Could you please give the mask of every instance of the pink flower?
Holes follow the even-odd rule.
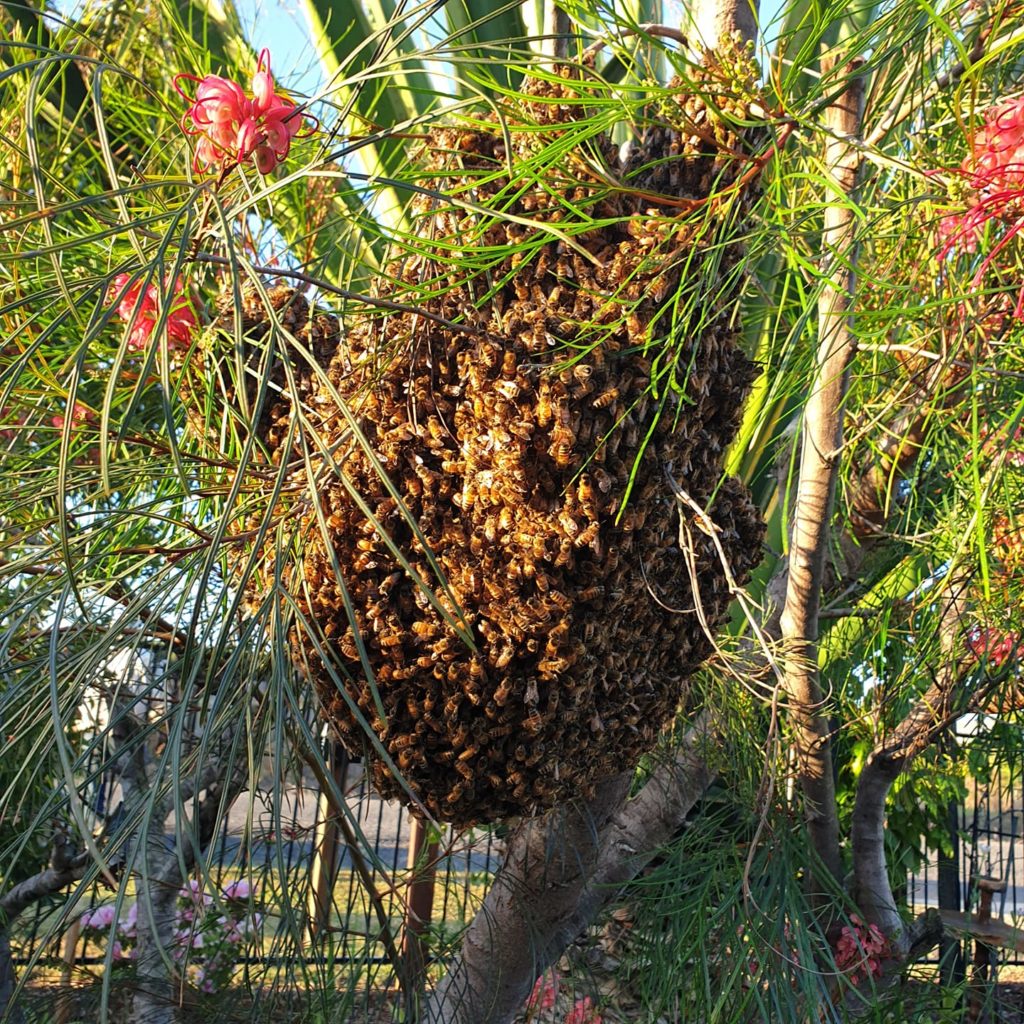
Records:
[[[149,284],[140,299],[142,284],[141,278],[132,282],[130,275],[123,273],[116,276],[112,284],[111,297],[118,300],[117,309],[119,317],[131,326],[128,343],[129,348],[137,351],[143,350],[150,344],[159,316],[161,296],[156,284]],[[174,283],[170,309],[167,313],[166,321],[167,345],[169,351],[189,346],[198,321],[184,290],[184,285],[179,277]]]
[[[591,997],[584,997],[577,1000],[565,1018],[564,1024],[602,1024],[602,1018],[593,1006]]]
[[[1001,631],[996,629],[975,626],[967,633],[967,645],[973,655],[980,660],[985,659],[995,667],[1000,667],[1011,658],[1024,655],[1024,644],[1019,633]]]
[[[251,885],[247,880],[242,879],[231,883],[223,889],[223,895],[226,900],[243,901],[248,900],[251,894]]]
[[[268,174],[289,155],[291,141],[302,131],[303,119],[293,100],[276,92],[270,69],[270,53],[266,48],[261,51],[252,83],[252,99],[248,98],[240,85],[216,75],[207,75],[202,80],[184,72],[175,77],[175,88],[190,104],[181,121],[182,131],[199,137],[194,162],[196,168],[214,169],[223,165],[252,158],[260,173]],[[196,95],[192,99],[178,84],[182,81],[197,82]]]
[[[982,261],[972,281],[977,288],[993,260],[1009,241],[1024,229],[1024,97],[997,103],[986,111],[984,124],[974,136],[971,153],[966,156],[957,171],[973,193],[973,199],[964,211],[948,211],[940,221],[939,234],[941,246],[937,257],[941,260],[956,248],[968,252],[975,252],[987,222],[996,221],[1007,224],[1007,229]],[[1024,287],[1018,295],[1014,316],[1024,320]]]
[[[555,1004],[558,994],[560,979],[557,971],[554,968],[538,977],[531,993],[526,1002],[526,1010],[536,1012],[549,1009]]]
[[[119,921],[119,930],[122,936],[127,939],[135,938],[137,931],[138,904],[132,904],[129,908],[124,918]]]
[[[92,410],[82,403],[75,402],[71,411],[71,425],[72,431],[77,430],[90,423],[94,422],[96,417]],[[67,418],[63,415],[55,415],[51,420],[54,427],[58,429],[63,429]]]
[[[90,918],[88,914],[82,920],[83,927],[89,927],[97,929],[109,928],[115,917],[115,908],[113,904],[108,904],[95,909]],[[88,922],[85,918],[89,918]]]
[[[888,952],[888,941],[879,928],[873,924],[866,925],[857,915],[851,915],[851,924],[842,928],[840,937],[836,945],[836,966],[849,976],[851,983],[858,984],[861,979],[870,976],[878,979],[882,973],[882,961]]]
[[[4,406],[0,411],[0,440],[10,441],[17,437],[18,432],[16,428],[24,425],[26,421],[26,417],[24,413],[20,414],[15,414],[14,410],[9,406]]]

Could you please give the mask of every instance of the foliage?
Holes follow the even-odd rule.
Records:
[[[122,908],[160,799],[177,809],[174,842],[210,874],[197,812],[213,736],[232,736],[232,763],[253,783],[269,757],[276,803],[304,764],[329,781],[308,685],[294,669],[288,630],[297,606],[288,570],[307,542],[295,511],[316,504],[288,468],[262,462],[253,427],[273,400],[269,371],[278,348],[315,363],[280,324],[254,366],[246,358],[241,291],[292,282],[347,322],[436,304],[467,282],[487,293],[494,268],[529,251],[452,249],[443,274],[370,286],[392,259],[426,252],[409,213],[412,200],[449,203],[469,220],[503,217],[500,194],[488,208],[424,185],[420,147],[433,124],[464,126],[507,117],[541,46],[527,6],[456,5],[308,4],[323,72],[314,96],[301,96],[275,57],[275,79],[241,33],[233,6],[154,2],[94,6],[73,23],[31,18],[10,4],[0,12],[0,167],[0,456],[5,484],[0,500],[0,878],[6,888],[44,865],[54,818],[92,845],[98,863],[48,924],[51,939],[75,916],[97,874],[114,869]],[[968,770],[985,777],[1020,740],[1020,517],[1024,508],[1021,184],[1016,158],[1023,56],[1018,6],[892,2],[855,14],[847,4],[786,4],[772,54],[764,56],[765,110],[750,111],[749,126],[767,140],[758,201],[745,241],[750,276],[741,315],[746,348],[762,369],[726,467],[749,484],[768,523],[768,554],[709,669],[693,682],[689,705],[722,708],[732,724],[715,764],[733,795],[715,792],[657,866],[629,891],[635,910],[634,982],[646,1012],[788,1020],[825,999],[853,956],[848,943],[876,943],[850,915],[843,939],[814,923],[801,884],[809,856],[788,778],[790,730],[774,677],[745,670],[767,584],[785,553],[799,425],[818,333],[813,311],[832,270],[821,258],[823,214],[836,199],[824,172],[821,112],[851,74],[869,80],[863,127],[864,172],[851,203],[857,218],[856,357],[850,371],[834,545],[825,595],[819,663],[835,723],[842,824],[847,824],[864,762],[941,673],[954,667],[982,725],[972,739],[924,754],[890,796],[890,866],[897,879],[942,843],[947,803],[963,797]],[[537,189],[572,156],[587,161],[600,131],[634,144],[669,96],[668,74],[693,78],[693,63],[671,42],[638,29],[650,10],[573,4],[579,47],[607,37],[579,118],[517,169]],[[287,960],[303,943],[304,909],[278,844],[269,890],[282,924],[263,951]],[[162,772],[152,790],[116,815],[93,809],[99,783],[144,749]],[[674,339],[698,330],[721,285],[708,265],[673,297]],[[651,393],[686,389],[671,339],[654,364]],[[324,978],[295,960],[268,982],[268,1001],[296,983],[323,987]],[[225,339],[210,328],[217,315],[228,320],[225,375],[199,374],[203,354]],[[940,593],[960,586],[966,618],[949,646]],[[234,105],[210,144],[203,98],[227,90]],[[370,937],[352,956],[371,977],[379,947]],[[173,88],[179,71],[199,83],[190,107]],[[566,242],[591,216],[568,211]],[[283,515],[267,513],[266,490],[285,498]],[[371,865],[375,855],[353,819],[348,824]],[[838,43],[862,64],[832,66]],[[245,598],[244,580],[259,578],[260,601]],[[185,410],[202,411],[203,445]],[[227,958],[214,969],[218,987],[231,975]],[[344,979],[354,1001],[361,981],[354,970]],[[295,379],[278,384],[299,404]]]

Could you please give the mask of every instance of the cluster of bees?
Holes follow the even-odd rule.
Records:
[[[292,383],[264,401],[256,429],[269,459],[296,461],[295,438],[308,428],[331,455],[308,484],[302,550],[288,586],[311,629],[294,633],[296,655],[313,677],[328,717],[352,753],[368,753],[365,720],[420,802],[435,819],[466,825],[530,813],[589,790],[595,781],[636,763],[683,700],[685,681],[707,657],[732,593],[711,531],[674,494],[670,478],[709,511],[735,580],[742,582],[759,559],[763,525],[743,486],[722,476],[723,452],[738,428],[740,405],[755,374],[732,324],[742,247],[708,242],[679,197],[707,198],[745,173],[744,142],[713,105],[687,93],[671,119],[652,125],[625,162],[609,139],[594,140],[576,167],[563,155],[547,176],[516,171],[581,112],[579,71],[564,66],[558,76],[532,81],[518,121],[436,129],[420,157],[429,191],[413,208],[420,245],[389,267],[386,288],[418,311],[359,317],[344,334],[287,289],[271,292],[271,308],[325,371],[331,390],[298,358]],[[731,286],[718,292],[690,334],[673,321],[668,299],[710,259]],[[246,336],[256,340],[270,330],[264,303],[245,297]],[[370,756],[375,784],[383,795],[409,799],[384,761]],[[676,387],[652,385],[668,355],[679,369]],[[472,273],[449,259],[452,248],[487,265]],[[600,223],[565,233],[570,209]],[[709,60],[707,88],[732,79]],[[267,367],[272,382],[285,379],[280,366]],[[471,198],[471,209],[445,196]]]

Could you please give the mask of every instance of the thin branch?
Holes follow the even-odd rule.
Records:
[[[13,920],[32,904],[65,888],[82,877],[89,859],[87,853],[73,853],[69,837],[64,831],[58,831],[53,839],[53,847],[49,866],[14,886],[0,898],[0,931],[6,931]]]

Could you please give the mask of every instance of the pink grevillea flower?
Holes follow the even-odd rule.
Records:
[[[1000,667],[1011,658],[1024,656],[1024,643],[1019,633],[1009,632],[991,628],[983,628],[975,626],[967,633],[967,645],[972,654],[980,660],[985,658],[993,667]]]
[[[602,1024],[602,1018],[593,1005],[590,997],[584,997],[576,1001],[565,1017],[564,1024]]]
[[[976,251],[985,225],[995,219],[1007,225],[1007,230],[986,255],[979,267],[973,282],[976,288],[997,255],[1024,227],[1024,97],[997,104],[986,111],[984,123],[974,137],[971,153],[963,160],[957,171],[973,192],[973,202],[964,211],[947,213],[940,222],[939,233],[942,244],[938,254],[940,260],[957,248],[969,252]],[[1024,288],[1021,288],[1014,311],[1014,318],[1024,319]]]
[[[117,310],[120,317],[131,326],[127,347],[134,350],[145,350],[150,343],[159,318],[160,294],[156,284],[149,284],[140,298],[143,282],[139,279],[132,281],[130,275],[123,273],[115,276],[111,290],[111,297],[117,300]],[[196,315],[185,293],[184,285],[179,277],[168,290],[171,294],[171,305],[166,318],[167,345],[170,351],[187,348],[197,325]]]
[[[848,975],[852,984],[858,984],[861,979],[870,976],[876,978],[882,975],[882,961],[889,951],[888,940],[875,924],[865,924],[857,915],[851,915],[851,924],[843,927],[836,948],[836,964],[839,969]]]
[[[92,410],[82,403],[75,402],[70,413],[70,424],[73,432],[95,421],[96,417]],[[52,417],[51,422],[58,429],[63,429],[67,419],[66,415],[57,415]],[[100,907],[93,916],[94,922],[93,926],[98,927],[95,923],[97,916],[102,910],[105,914],[108,909],[113,913],[113,907]]]
[[[558,972],[553,969],[537,978],[533,989],[526,1003],[526,1009],[534,1013],[549,1009],[555,1004],[558,995],[560,980]]]
[[[270,69],[270,53],[266,48],[260,54],[257,69],[252,80],[252,97],[248,97],[238,84],[213,74],[200,79],[184,72],[174,77],[175,88],[190,105],[180,121],[183,131],[198,138],[194,162],[196,169],[213,169],[229,163],[252,159],[260,173],[267,174],[288,156],[292,139],[298,136],[303,126],[303,118],[292,100],[276,91]],[[179,83],[185,81],[196,82],[195,98],[190,97]]]

